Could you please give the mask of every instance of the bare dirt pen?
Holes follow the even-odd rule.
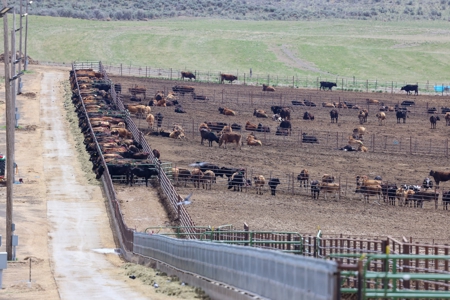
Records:
[[[379,126],[375,117],[378,107],[370,106],[369,121],[364,125],[370,134],[383,135],[397,138],[415,136],[432,143],[445,140],[449,137],[443,114],[436,129],[430,129],[429,116],[426,112],[426,106],[439,108],[446,105],[450,98],[443,96],[407,96],[403,94],[341,92],[328,92],[287,88],[279,88],[269,96],[252,97],[247,95],[261,95],[261,87],[192,83],[184,83],[196,86],[197,93],[208,96],[210,101],[193,101],[190,96],[180,97],[179,101],[188,113],[180,114],[174,113],[174,107],[152,107],[152,113],[161,112],[164,116],[163,128],[168,129],[175,123],[182,123],[187,133],[187,140],[176,140],[153,136],[146,136],[152,148],[160,150],[162,160],[171,162],[178,167],[189,168],[189,164],[199,161],[209,162],[222,166],[246,168],[248,178],[261,174],[267,177],[279,177],[281,182],[275,197],[271,196],[266,184],[264,195],[256,195],[254,188],[248,187],[241,193],[227,190],[225,179],[219,178],[212,190],[196,189],[190,181],[185,188],[183,184],[176,186],[181,196],[194,192],[193,201],[187,208],[196,225],[215,225],[232,224],[239,229],[245,221],[252,230],[263,230],[294,231],[302,233],[314,233],[319,226],[325,233],[336,234],[409,236],[424,239],[440,239],[442,243],[450,239],[446,224],[449,212],[435,209],[433,203],[424,203],[424,209],[389,206],[382,202],[378,205],[373,197],[368,205],[360,200],[360,195],[354,193],[356,175],[365,174],[371,177],[378,175],[385,181],[419,185],[431,170],[447,170],[448,159],[444,154],[436,156],[389,152],[344,152],[336,149],[346,145],[345,139],[359,123],[356,110],[340,109],[339,124],[330,124],[329,109],[321,107],[321,102],[346,101],[362,103],[368,98],[380,100],[389,105],[408,99],[417,102],[405,124],[397,124],[394,112],[387,112],[387,125]],[[254,133],[263,140],[263,147],[251,147],[244,145],[241,150],[221,149],[215,143],[212,148],[200,145],[200,138],[198,134],[198,124],[205,121],[235,123],[244,126],[247,121],[270,126],[271,132],[267,134],[265,143],[263,133]],[[270,105],[290,105],[290,100],[310,99],[318,104],[316,108],[293,107],[292,120],[294,135],[290,137],[275,137],[276,123],[269,119],[258,119],[252,116],[254,108],[263,109],[270,113]],[[325,202],[322,193],[319,200],[313,200],[307,190],[302,190],[294,179],[303,168],[309,169],[312,179],[319,179],[325,172],[339,178],[343,190],[339,202],[329,198]],[[181,82],[162,80],[110,76],[114,83],[121,83],[125,103],[129,103],[128,86],[138,84],[147,88],[147,98],[151,98],[157,90],[168,90]],[[323,148],[325,142],[322,138],[319,145],[298,143],[298,133],[316,134],[325,131],[345,137]],[[229,117],[219,114],[218,106],[226,106],[237,111],[237,116]],[[301,120],[305,110],[311,111],[316,117],[314,121]],[[148,130],[144,119],[135,119],[136,124],[144,131]],[[442,188],[449,189],[449,183],[441,183]],[[224,90],[224,98],[217,92]],[[227,97],[239,94],[248,96]],[[251,132],[243,131],[244,137]]]

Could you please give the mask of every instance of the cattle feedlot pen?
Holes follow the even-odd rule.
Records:
[[[341,278],[349,277],[359,277],[359,288],[341,288],[341,293],[350,293],[363,295],[361,299],[380,298],[388,298],[392,299],[409,298],[446,299],[450,299],[450,295],[448,282],[450,279],[450,274],[411,273],[406,270],[399,270],[398,267],[405,261],[423,260],[428,261],[433,260],[436,264],[439,262],[448,262],[450,256],[444,255],[436,255],[432,256],[426,255],[411,255],[369,254],[364,256],[348,254],[332,254],[329,258],[334,258],[342,261],[350,257],[360,259],[359,265],[346,265],[340,264],[340,270]],[[409,290],[409,281],[425,280],[430,284],[434,284],[444,286],[436,290],[429,290],[425,291]],[[378,272],[370,271],[369,267],[372,261],[381,261],[384,271]],[[349,270],[358,270],[356,271],[344,271]]]

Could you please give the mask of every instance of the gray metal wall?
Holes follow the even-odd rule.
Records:
[[[289,254],[268,250],[198,241],[176,239],[164,236],[134,233],[134,253],[162,261],[176,268],[202,276],[255,294],[268,299],[282,299],[311,300],[334,299],[337,287],[335,274],[337,270],[337,266],[335,262],[321,259],[317,259]]]

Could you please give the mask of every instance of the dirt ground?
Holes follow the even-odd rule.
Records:
[[[278,177],[281,182],[275,197],[271,196],[266,184],[264,195],[256,195],[255,189],[248,187],[243,193],[226,190],[226,180],[220,178],[211,190],[195,189],[192,183],[177,185],[181,197],[193,192],[193,203],[188,206],[188,211],[196,224],[216,226],[232,223],[236,228],[242,228],[244,221],[253,230],[295,231],[302,233],[315,233],[319,227],[326,234],[343,234],[365,236],[378,236],[411,237],[425,241],[448,242],[450,238],[445,225],[449,212],[443,211],[440,202],[438,211],[431,202],[425,203],[423,209],[387,205],[372,198],[366,204],[355,191],[355,175],[382,176],[383,180],[399,184],[421,184],[431,170],[449,171],[448,159],[444,154],[438,155],[383,152],[369,153],[337,151],[339,147],[345,146],[345,139],[340,139],[336,145],[324,147],[323,136],[320,144],[303,144],[292,142],[298,139],[298,133],[319,134],[326,131],[331,136],[338,134],[347,137],[359,123],[357,116],[358,110],[340,109],[339,124],[330,123],[329,109],[321,106],[322,102],[347,101],[369,108],[369,120],[364,125],[370,134],[381,135],[400,140],[404,137],[418,137],[426,141],[443,143],[450,136],[442,114],[436,129],[430,129],[428,107],[440,108],[448,105],[449,97],[440,95],[407,96],[403,94],[324,91],[284,88],[277,87],[277,91],[269,95],[261,93],[261,87],[190,82],[183,84],[195,86],[197,93],[208,96],[208,101],[192,100],[191,95],[177,98],[187,114],[176,114],[173,107],[152,107],[152,113],[161,112],[164,116],[162,129],[170,129],[174,123],[180,124],[185,128],[187,139],[176,140],[150,135],[146,137],[152,147],[161,151],[161,160],[172,162],[174,166],[192,169],[189,165],[195,162],[209,162],[220,166],[247,168],[247,178],[262,174],[265,178]],[[262,147],[243,146],[242,150],[220,149],[216,143],[211,147],[201,145],[197,127],[203,121],[235,123],[243,125],[248,121],[269,126],[272,131],[264,138],[264,133],[255,133],[264,142]],[[333,199],[325,201],[322,194],[318,201],[311,198],[308,190],[301,189],[295,179],[298,173],[305,168],[309,169],[312,179],[319,179],[324,174],[334,174],[342,186],[340,200]],[[252,115],[254,108],[270,111],[271,105],[291,105],[293,130],[293,137],[275,137],[276,123],[269,119],[258,119]],[[148,88],[145,103],[159,90],[170,91],[172,86],[184,83],[164,80],[110,76],[114,83],[121,83],[124,102],[132,104],[127,88],[136,84]],[[387,120],[385,125],[380,126],[375,116],[379,106],[366,105],[367,98],[378,100],[386,105],[393,105],[404,100],[415,100],[416,106],[408,108],[411,112],[405,124],[397,124],[394,112],[386,112]],[[317,107],[311,108],[292,106],[290,101],[308,99],[316,103]],[[218,106],[226,106],[237,111],[237,115],[231,118],[218,113]],[[305,110],[312,112],[316,117],[313,122],[301,119]],[[145,120],[136,118],[135,122],[144,131],[148,131]],[[445,182],[440,184],[443,190],[450,189],[449,183]],[[250,132],[244,131],[244,138]]]
[[[14,210],[13,217],[19,239],[16,255],[17,260],[8,262],[8,268],[4,270],[0,299],[78,299],[82,298],[121,299],[124,293],[135,299],[196,299],[200,297],[193,287],[183,286],[176,279],[158,275],[156,270],[126,263],[116,254],[94,250],[99,248],[112,250],[116,247],[111,230],[104,198],[99,183],[85,166],[89,165],[88,156],[83,156],[77,141],[79,130],[73,122],[73,107],[69,101],[64,103],[64,87],[68,85],[69,69],[32,65],[23,77],[24,87],[23,94],[16,97],[20,114],[19,127],[15,132],[15,160],[18,165],[16,180],[23,179],[23,184],[14,184]],[[145,209],[145,223],[163,225],[167,219],[157,197],[149,197],[146,189],[145,206],[153,209]],[[4,85],[0,87],[0,152],[6,154]],[[144,202],[139,199],[124,197],[124,212],[132,228],[135,224],[133,215],[138,206],[127,207],[126,203]],[[6,201],[6,187],[0,187],[0,215],[5,221]],[[0,227],[3,237],[1,251],[6,251],[5,223],[1,222]],[[67,136],[68,147],[61,149],[58,144],[66,142]],[[83,251],[80,260],[70,260]],[[76,213],[85,206],[90,207],[83,213]],[[63,80],[55,82],[47,79],[55,77]],[[152,285],[155,281],[160,285],[157,290]],[[58,173],[60,169],[65,170],[64,176]],[[129,275],[135,275],[137,280],[130,279]],[[55,162],[62,162],[60,166],[54,166]],[[87,226],[93,232],[89,232],[83,226]],[[92,219],[92,214],[100,213]],[[0,66],[1,74],[4,66]],[[80,268],[86,271],[80,273]],[[96,240],[93,245],[92,238]]]

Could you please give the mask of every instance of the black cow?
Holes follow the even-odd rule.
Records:
[[[442,198],[443,204],[443,208],[444,210],[448,210],[448,206],[450,203],[450,191],[446,191],[445,193],[444,191]]]
[[[314,107],[316,107],[316,104],[315,103],[305,99],[304,102],[305,106]]]
[[[231,125],[232,130],[240,131],[242,127],[241,125],[234,123]]]
[[[116,93],[121,93],[122,89],[121,84],[114,84],[114,88]]]
[[[435,171],[431,170],[429,174],[431,176],[432,176],[437,186],[439,186],[440,181],[441,182],[444,182],[450,180],[450,172],[439,171]]]
[[[306,120],[314,120],[314,115],[306,111],[303,116],[303,119]]]
[[[186,71],[181,71],[181,77],[184,81],[184,78],[188,78],[191,79],[189,80],[196,79],[196,77],[192,72]]]
[[[130,175],[131,168],[130,164],[123,164],[121,165],[107,165],[110,176],[126,175],[126,184],[128,184]],[[97,170],[96,173],[96,179],[100,179],[103,174],[105,169],[103,165],[100,165]]]
[[[305,143],[319,143],[316,137],[311,135],[307,135],[307,133],[302,133],[302,142]]]
[[[282,106],[271,106],[271,109],[274,114],[280,114],[280,113],[283,108]]]
[[[339,148],[339,150],[348,151],[357,151],[357,149],[349,145],[347,145],[341,148]]]
[[[130,182],[130,186],[132,186],[134,176],[138,177],[142,177],[145,178],[146,187],[148,187],[148,179],[152,177],[154,175],[158,175],[158,171],[153,167],[155,166],[138,166],[140,167],[135,167],[131,169],[130,173],[131,177]]]
[[[242,192],[242,186],[245,185],[246,181],[244,177],[244,172],[240,171],[238,171],[233,174],[228,182],[228,189],[231,189],[233,186],[233,191],[237,191],[235,190]]]
[[[332,87],[336,87],[337,86],[336,83],[324,81],[321,81],[320,84],[320,90],[326,90],[324,89],[332,90]]]
[[[335,109],[334,109],[330,111],[331,123],[336,123],[334,122],[338,123],[338,118],[339,114],[337,110]]]
[[[310,182],[311,186],[311,194],[314,200],[319,198],[320,191],[320,187],[319,182],[318,180],[314,180]]]
[[[400,123],[400,119],[403,119],[403,123],[407,122],[406,121],[407,115],[407,111],[402,111],[398,110],[396,113],[397,121],[397,123]]]
[[[291,101],[292,105],[304,106],[305,104],[302,102],[297,100],[293,100]]]
[[[225,175],[228,179],[235,173],[242,170],[236,168],[232,168],[222,167],[216,172],[215,171],[215,175],[224,178],[223,176]]]
[[[398,189],[396,185],[390,185],[387,190],[387,194],[388,202],[393,205],[395,206],[396,197],[397,191]]]
[[[292,128],[291,122],[286,120],[284,120],[280,123],[279,127],[287,131],[289,131],[289,134],[291,134]]]
[[[280,184],[280,180],[277,178],[270,178],[269,182],[268,183],[269,188],[270,186],[271,191],[271,195],[274,196],[276,195],[276,189],[279,184]]]
[[[162,122],[164,117],[161,113],[158,112],[155,116],[155,120],[157,121],[157,128],[160,128],[162,126]]]
[[[210,132],[206,130],[202,130],[200,131],[201,137],[201,143],[203,146],[203,141],[206,140],[208,140],[208,143],[209,147],[212,147],[214,141],[218,143],[219,143],[219,138],[212,132]]]
[[[413,90],[415,95],[418,95],[418,85],[406,85],[401,88],[401,91],[406,91],[408,95],[409,95]]]
[[[437,121],[441,121],[440,120],[439,116],[431,116],[430,119],[431,129],[436,129],[436,125]]]
[[[175,110],[174,109],[175,113],[186,113],[186,112],[182,107],[181,105],[176,105]]]

